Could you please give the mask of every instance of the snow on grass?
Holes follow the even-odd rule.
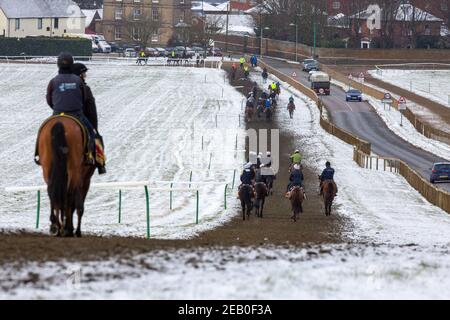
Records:
[[[450,107],[450,70],[401,70],[390,69],[386,70],[382,70],[382,73],[376,70],[368,71],[373,77],[407,90],[441,104],[444,106]]]
[[[192,187],[200,188],[200,225],[195,225],[196,204],[194,192],[174,192],[173,212],[169,210],[169,192],[150,193],[151,235],[158,238],[185,238],[214,227],[228,220],[234,213],[235,197],[230,197],[228,212],[223,209],[224,184],[231,182],[234,168],[239,168],[244,159],[242,138],[236,151],[236,135],[243,136],[238,124],[242,97],[236,90],[225,83],[223,71],[209,69],[91,65],[88,74],[88,83],[95,94],[98,107],[100,131],[105,138],[108,174],[104,177],[94,176],[93,182],[130,181],[188,181],[192,170],[194,183]],[[56,73],[55,65],[28,65],[0,64],[0,75],[3,81],[0,87],[0,108],[2,115],[0,124],[0,227],[9,229],[33,228],[35,224],[36,195],[28,193],[5,194],[2,187],[39,185],[43,184],[41,169],[33,161],[36,135],[41,122],[52,113],[45,101],[45,93],[48,82]],[[146,235],[146,210],[144,190],[123,191],[122,224],[118,225],[118,191],[108,191],[92,190],[88,196],[83,224],[84,231],[101,235],[142,236]],[[40,231],[47,231],[49,206],[47,197],[44,192]],[[205,181],[221,182],[221,186],[201,185]],[[169,188],[169,184],[155,184],[150,186]],[[188,186],[175,184],[174,188],[185,188]],[[212,155],[211,170],[209,160]]]
[[[319,124],[320,114],[316,105],[306,97],[286,83],[282,83],[282,92],[280,106],[280,110],[277,115],[280,128],[291,131],[296,137],[298,146],[302,148],[304,159],[304,164],[315,170],[319,175],[325,166],[325,162],[329,160],[336,171],[335,178],[339,188],[338,196],[335,202],[335,209],[353,222],[354,228],[347,236],[356,240],[367,240],[379,243],[405,244],[412,242],[422,245],[446,244],[450,242],[450,216],[442,210],[426,201],[415,189],[411,187],[403,177],[392,173],[372,171],[360,168],[353,160],[353,147],[332,136],[322,129]],[[289,120],[289,115],[285,108],[291,95],[295,96],[297,108],[293,120]],[[253,75],[254,81],[261,81],[260,77]]]
[[[385,106],[378,100],[368,95],[364,95],[364,100],[368,102],[386,124],[390,130],[403,139],[415,146],[444,159],[450,159],[450,145],[433,139],[428,138],[418,132],[408,119],[402,116],[400,112],[393,107]],[[348,86],[333,79],[333,84],[334,84],[346,90]]]
[[[450,281],[448,275],[450,268],[450,256],[447,246],[437,246],[425,249],[414,246],[335,245],[331,246],[293,247],[274,247],[270,246],[243,248],[236,247],[226,248],[167,250],[129,257],[79,263],[65,262],[30,263],[25,267],[14,264],[3,266],[0,272],[2,283],[0,291],[0,299],[195,299],[447,299],[450,295]]]

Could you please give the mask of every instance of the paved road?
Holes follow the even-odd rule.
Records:
[[[345,91],[336,86],[332,86],[330,96],[323,96],[322,98],[327,107],[333,122],[339,127],[349,131],[372,144],[372,151],[381,156],[398,158],[408,163],[411,167],[419,172],[424,178],[429,179],[430,172],[430,168],[434,162],[447,161],[412,145],[399,137],[391,131],[368,103],[364,102],[361,103],[357,102],[347,103],[345,100]],[[291,76],[295,70],[297,76],[297,80],[309,87],[310,83],[307,79],[307,73],[301,71],[299,66],[275,59],[264,58],[264,62],[275,68],[285,74]],[[438,184],[437,186],[450,192],[450,184]]]

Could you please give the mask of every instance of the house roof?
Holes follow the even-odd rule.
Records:
[[[87,28],[93,21],[97,12],[99,15],[100,19],[103,19],[103,9],[83,9],[82,12],[86,17],[86,19],[85,24]]]
[[[430,13],[410,4],[403,4],[398,7],[395,18],[396,21],[406,21],[427,22],[442,22],[443,20],[435,16]],[[355,19],[360,19],[365,20],[373,17],[374,13],[368,9],[353,15],[349,17]]]
[[[76,3],[71,0],[0,0],[0,9],[3,11],[7,18],[60,18],[70,17],[74,18],[85,17]]]

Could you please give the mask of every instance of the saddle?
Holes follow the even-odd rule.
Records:
[[[40,165],[39,158],[39,138],[42,130],[51,120],[59,118],[66,118],[70,119],[76,123],[80,128],[82,132],[83,138],[83,145],[85,157],[87,161],[93,161],[93,157],[91,153],[88,149],[89,141],[89,137],[88,130],[77,117],[73,116],[62,113],[58,115],[54,115],[46,119],[39,128],[36,142],[34,162],[38,165]]]

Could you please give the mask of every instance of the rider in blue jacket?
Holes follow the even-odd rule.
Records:
[[[331,166],[331,165],[329,161],[326,162],[326,167],[323,171],[320,177],[320,181],[323,182],[327,180],[334,180],[334,177],[335,171]]]
[[[296,164],[295,166],[294,164],[293,170],[290,175],[290,177],[289,179],[290,183],[288,184],[287,191],[288,192],[293,188],[297,186],[302,187],[303,187],[304,176],[302,172],[301,173],[301,169],[300,165]]]
[[[244,185],[248,185],[252,186],[255,178],[255,173],[253,169],[252,170],[252,165],[251,163],[247,163],[244,167],[244,170],[242,174],[241,175],[240,180],[243,186]]]

